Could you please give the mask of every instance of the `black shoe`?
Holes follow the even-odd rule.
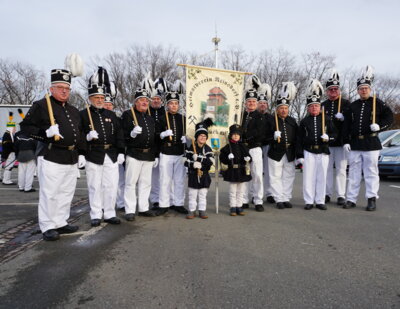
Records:
[[[179,213],[184,214],[188,214],[188,210],[182,206],[171,206],[170,208],[174,210]]]
[[[345,199],[343,197],[339,197],[337,200],[337,205],[342,206],[346,205],[345,204]]]
[[[52,241],[59,240],[60,237],[58,232],[54,229],[50,229],[43,233],[43,239],[47,241]]]
[[[91,222],[91,226],[94,227],[100,226],[101,222],[101,219],[92,219]]]
[[[327,206],[324,204],[316,204],[316,208],[317,208],[321,210],[327,210]]]
[[[306,210],[311,210],[313,208],[313,204],[306,204],[304,208]]]
[[[255,206],[255,210],[258,212],[263,212],[264,211],[264,207],[260,204],[256,205]]]
[[[157,203],[156,201],[154,204],[153,202],[152,209],[152,210],[156,210],[160,208],[159,205],[158,201]]]
[[[244,203],[242,206],[243,209],[248,209],[249,208],[249,204],[248,203]]]
[[[153,210],[149,210],[144,212],[139,212],[138,215],[140,216],[151,217],[155,217],[156,215],[156,214]]]
[[[26,190],[23,192],[27,193],[31,192],[35,192],[37,191],[33,188],[29,189],[31,190]]]
[[[343,206],[344,209],[348,209],[356,207],[356,204],[350,201],[347,201]]]
[[[279,209],[284,209],[285,207],[284,203],[283,202],[279,202],[276,204],[276,208]]]
[[[325,198],[325,203],[329,203],[331,199],[330,196],[326,195]]]
[[[105,219],[104,218],[104,222],[111,224],[117,225],[121,223],[121,220],[120,219],[116,217],[111,217],[113,218]]]
[[[134,221],[135,219],[135,214],[133,213],[128,213],[130,214],[125,214],[125,219],[128,221]]]
[[[19,189],[20,192],[24,192],[26,190],[23,189]]]
[[[293,208],[292,204],[288,201],[283,203],[286,209],[287,208]]]
[[[366,211],[375,211],[376,209],[376,198],[374,197],[370,198],[368,198],[368,204],[366,208]]]
[[[67,225],[63,227],[57,229],[57,232],[60,234],[68,234],[73,233],[77,231],[78,231],[79,227],[77,226]]]
[[[120,208],[115,209],[118,211],[125,212],[125,207],[122,207]]]
[[[245,214],[244,211],[242,207],[237,207],[236,210],[236,214],[242,216],[246,215]]]
[[[168,207],[164,207],[164,208],[161,207],[156,210],[155,211],[156,216],[164,215],[164,214],[168,213],[169,209]]]
[[[271,204],[275,203],[275,200],[273,196],[267,196],[267,199],[266,199],[268,203],[272,203]]]

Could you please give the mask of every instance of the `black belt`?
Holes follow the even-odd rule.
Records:
[[[369,137],[373,137],[378,136],[378,133],[371,133],[373,134],[365,135],[361,135],[355,137],[358,139],[363,139]]]
[[[164,144],[166,145],[164,146],[170,147],[172,147],[175,146],[180,144],[176,144],[168,142]]]
[[[108,149],[112,147],[114,145],[110,144],[91,144],[90,146],[89,144],[89,149],[93,147],[94,148],[99,148],[107,150]]]
[[[312,145],[311,144],[310,149],[317,150],[322,146],[318,145]]]
[[[76,145],[69,145],[71,146],[57,144],[51,143],[48,144],[48,148],[49,150],[53,147],[54,147],[67,150],[72,151],[76,149]]]
[[[143,149],[137,148],[133,148],[134,150],[140,152],[144,153],[148,153],[151,149],[152,148]]]

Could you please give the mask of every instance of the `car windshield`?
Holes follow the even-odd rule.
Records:
[[[379,133],[379,138],[381,142],[381,143],[385,141],[390,135],[394,134],[395,131],[391,130],[387,131],[386,131]]]
[[[390,146],[400,146],[400,134],[396,135],[392,140],[391,139]]]

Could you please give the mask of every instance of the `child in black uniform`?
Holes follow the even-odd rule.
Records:
[[[206,209],[208,188],[210,187],[211,182],[211,178],[209,174],[209,170],[214,163],[214,155],[211,148],[206,143],[208,136],[208,127],[214,123],[208,118],[202,122],[196,125],[195,137],[195,141],[193,141],[191,146],[186,151],[186,160],[185,164],[188,168],[188,184],[189,206],[189,212],[186,217],[188,219],[194,219],[197,206],[199,210],[199,217],[203,219],[207,219]]]
[[[240,140],[242,134],[241,127],[236,124],[229,127],[229,142],[221,149],[220,156],[220,160],[223,164],[228,165],[228,169],[223,174],[224,180],[230,182],[229,192],[230,216],[245,215],[242,208],[243,200],[243,196],[246,192],[245,187],[245,183],[251,180],[250,169],[249,162],[250,164],[251,158],[248,149]]]

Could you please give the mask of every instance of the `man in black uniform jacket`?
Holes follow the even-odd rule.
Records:
[[[34,102],[21,124],[21,129],[25,135],[30,136],[41,142],[41,149],[38,155],[38,176],[40,187],[38,212],[39,218],[39,224],[44,240],[59,240],[59,234],[75,232],[79,227],[68,225],[71,203],[75,190],[77,179],[78,150],[85,151],[86,145],[80,119],[79,111],[68,103],[72,72],[62,69],[56,69],[51,71],[51,85],[50,89],[51,95],[50,100],[56,124],[51,126],[47,104],[45,98]],[[59,140],[55,141],[55,136],[60,136]]]

